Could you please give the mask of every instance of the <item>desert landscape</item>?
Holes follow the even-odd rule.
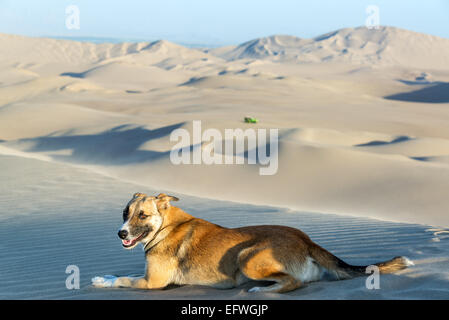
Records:
[[[238,45],[212,48],[190,48],[163,40],[137,43],[94,43],[0,34],[0,255],[0,299],[393,299],[449,299],[449,39],[391,27],[372,29],[358,27],[342,29],[308,39],[285,35],[276,35],[251,40]],[[193,215],[227,227],[264,224],[279,224],[300,228],[316,242],[351,264],[367,264],[400,255],[408,256],[416,265],[397,274],[381,276],[381,290],[367,290],[364,277],[350,280],[317,282],[287,294],[246,293],[247,285],[227,291],[195,286],[150,291],[93,288],[90,281],[92,277],[105,274],[124,275],[143,273],[145,261],[142,250],[124,251],[117,236],[123,208],[135,192],[174,194],[182,200],[175,204]],[[193,121],[201,120],[203,129],[279,129],[278,168],[274,175],[260,175],[258,164],[226,165],[175,165],[169,160],[173,144],[169,137],[175,129],[192,130]],[[81,273],[81,289],[69,291],[65,285],[67,265],[78,265]],[[244,123],[246,116],[258,118],[258,123]]]

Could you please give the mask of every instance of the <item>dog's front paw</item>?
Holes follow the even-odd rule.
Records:
[[[108,288],[113,287],[115,282],[117,279],[117,277],[110,275],[105,275],[104,277],[98,276],[91,279],[92,283],[93,286],[98,287]]]

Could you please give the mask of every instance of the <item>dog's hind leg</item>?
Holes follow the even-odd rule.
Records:
[[[301,281],[296,279],[289,275],[285,274],[273,274],[268,277],[261,279],[256,280],[263,280],[274,281],[277,283],[264,287],[254,287],[248,290],[248,292],[272,292],[281,293],[288,292],[294,290],[298,288],[302,285]]]
[[[276,292],[280,293],[294,290],[298,288],[302,285],[302,282],[286,272],[285,267],[274,258],[270,249],[266,249],[248,248],[239,255],[239,263],[240,269],[244,275],[250,279],[260,281],[274,281],[275,284],[265,287],[255,287],[249,290],[249,292]]]

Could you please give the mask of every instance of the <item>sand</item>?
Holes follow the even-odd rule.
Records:
[[[383,275],[380,279],[380,290],[368,290],[365,286],[366,277],[340,281],[325,281],[312,283],[301,289],[287,294],[250,294],[245,291],[255,284],[249,283],[230,290],[220,290],[199,286],[186,286],[164,290],[145,291],[125,289],[100,289],[91,287],[90,278],[99,275],[136,275],[143,274],[145,263],[143,250],[139,247],[130,251],[123,249],[116,233],[121,223],[120,213],[125,202],[137,190],[151,194],[157,192],[150,188],[117,180],[97,174],[85,169],[52,162],[15,156],[0,156],[2,188],[0,194],[1,207],[0,218],[1,257],[0,262],[0,299],[7,299],[355,299],[448,299],[449,295],[447,283],[449,275],[449,234],[444,230],[416,224],[395,223],[378,220],[308,212],[302,212],[270,206],[259,206],[200,198],[177,194],[182,199],[177,205],[194,215],[227,227],[236,227],[242,225],[281,224],[299,228],[308,233],[313,240],[348,262],[356,264],[367,264],[400,255],[407,255],[417,265],[393,275]],[[68,265],[77,265],[80,271],[80,289],[68,290],[64,282],[68,276],[65,272]]]
[[[104,290],[90,287],[91,276],[107,274],[123,275],[143,272],[144,260],[141,250],[123,251],[116,236],[122,207],[134,192],[158,193],[164,191],[181,197],[180,206],[192,214],[226,226],[281,224],[301,228],[317,242],[352,263],[367,263],[405,254],[417,263],[415,267],[397,274],[382,277],[381,290],[366,290],[363,278],[339,282],[319,282],[285,295],[260,295],[261,298],[291,299],[416,299],[449,297],[447,229],[449,225],[449,103],[447,86],[449,82],[449,40],[390,27],[384,27],[379,30],[343,29],[310,40],[278,35],[254,40],[235,46],[211,49],[194,49],[163,41],[147,43],[97,44],[0,34],[0,182],[1,258],[1,298],[138,298],[229,298],[243,299],[256,297],[244,292],[245,287],[225,291],[189,286],[164,291]],[[278,171],[272,176],[259,176],[259,165],[173,165],[169,157],[171,147],[170,134],[176,129],[192,130],[193,120],[201,120],[203,129],[279,129]],[[66,290],[64,268],[70,264],[80,265],[82,285],[80,290]],[[245,124],[242,119],[248,115],[260,119],[258,124]]]

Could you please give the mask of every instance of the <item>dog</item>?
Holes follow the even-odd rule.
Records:
[[[142,193],[136,193],[123,211],[123,224],[118,233],[124,248],[131,249],[142,243],[146,258],[146,269],[143,277],[116,277],[112,276],[96,277],[91,280],[95,287],[124,287],[144,289],[161,289],[171,285],[203,285],[223,289],[236,287],[251,280],[274,282],[270,285],[250,288],[248,292],[273,292],[282,293],[294,290],[309,282],[320,280],[326,272],[336,279],[348,279],[365,274],[367,266],[354,266],[346,263],[315,243],[304,233],[297,229],[285,226],[265,225],[235,228],[226,228],[192,216],[181,209],[171,205],[171,201],[179,201],[176,197],[161,193],[157,196],[148,196]],[[413,263],[405,257],[399,256],[388,261],[375,264],[381,273],[390,273],[406,268]]]

